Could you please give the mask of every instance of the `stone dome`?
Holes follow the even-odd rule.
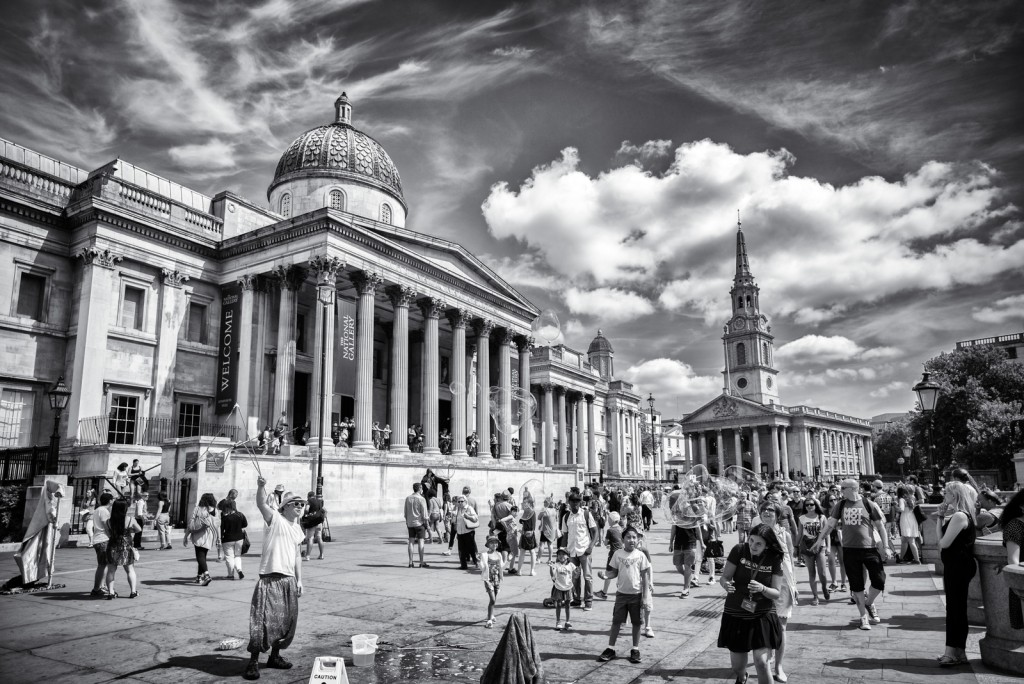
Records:
[[[336,116],[334,122],[319,126],[305,132],[291,143],[280,159],[273,180],[268,189],[268,200],[276,188],[290,181],[305,179],[330,179],[345,183],[355,183],[382,191],[399,202],[407,211],[398,170],[389,155],[376,140],[353,127],[351,123],[352,107],[346,94],[342,93],[335,103]]]
[[[599,353],[615,353],[608,339],[603,334],[602,330],[599,329],[595,338],[593,339],[588,348],[588,355]]]

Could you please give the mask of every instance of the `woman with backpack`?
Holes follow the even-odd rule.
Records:
[[[308,498],[306,509],[300,520],[300,524],[305,534],[305,549],[302,554],[303,560],[309,560],[311,556],[311,548],[313,543],[317,544],[319,552],[318,560],[323,560],[325,547],[322,536],[322,529],[327,515],[322,500],[313,496]]]
[[[182,544],[187,547],[190,541],[194,545],[197,564],[197,576],[194,584],[208,586],[212,581],[207,564],[207,554],[211,548],[220,548],[215,516],[217,502],[215,496],[209,492],[203,494],[192,513]]]
[[[113,502],[110,517],[107,523],[109,541],[107,545],[106,590],[106,599],[111,600],[118,597],[114,589],[114,584],[117,567],[124,567],[128,579],[130,591],[129,599],[138,597],[137,585],[137,578],[134,566],[137,552],[133,545],[133,535],[141,530],[137,521],[128,511],[128,501],[122,497]]]

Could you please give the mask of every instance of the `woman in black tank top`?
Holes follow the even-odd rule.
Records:
[[[937,659],[940,666],[949,667],[968,663],[965,649],[968,632],[967,611],[968,588],[977,570],[974,554],[974,545],[976,536],[974,516],[976,493],[969,485],[956,481],[947,483],[944,500],[946,515],[938,522],[940,554],[943,564],[943,582],[947,609],[945,653]]]

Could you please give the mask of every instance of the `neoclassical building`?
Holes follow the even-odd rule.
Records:
[[[404,228],[409,209],[396,166],[381,144],[353,125],[353,105],[344,94],[335,101],[334,120],[303,133],[284,151],[268,188],[269,210],[228,191],[206,196],[118,158],[90,172],[0,138],[0,300],[12,302],[0,315],[4,354],[0,356],[0,449],[46,443],[54,422],[44,394],[61,375],[72,392],[61,426],[63,455],[78,458],[77,475],[109,474],[118,462],[138,458],[168,480],[215,473],[226,481],[195,482],[192,489],[229,486],[223,464],[188,469],[203,458],[182,445],[211,436],[239,442],[281,422],[311,439],[330,435],[332,422],[351,417],[355,424],[352,449],[324,449],[342,486],[371,481],[344,468],[370,459],[374,424],[391,427],[389,463],[441,458],[441,431],[451,432],[451,460],[467,459],[467,438],[475,432],[485,456],[493,433],[497,441],[494,466],[524,469],[516,478],[552,476],[560,485],[575,482],[592,459],[591,438],[572,460],[567,455],[566,420],[554,420],[548,388],[574,405],[578,392],[604,399],[628,395],[628,388],[573,382],[554,357],[567,351],[536,347],[530,331],[539,309],[459,244]],[[511,404],[521,377],[529,380],[547,412],[513,430]],[[407,434],[411,425],[422,426],[423,454],[411,455]],[[279,459],[302,459],[308,471],[310,450],[293,445],[283,448]],[[562,475],[544,465],[580,463]],[[489,475],[477,473],[477,482],[489,487]]]
[[[767,316],[761,313],[759,289],[751,272],[742,227],[738,226],[736,241],[736,269],[730,296],[732,315],[723,332],[725,360],[723,393],[677,421],[666,422],[662,444],[672,455],[670,467],[684,468],[700,462],[713,473],[725,473],[728,466],[739,466],[764,475],[798,480],[810,477],[831,479],[874,474],[874,465],[870,424],[867,420],[809,406],[785,406],[780,402],[779,372],[774,363],[774,337]]]

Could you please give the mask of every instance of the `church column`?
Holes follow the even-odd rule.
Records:
[[[412,288],[401,285],[392,285],[386,291],[392,304],[394,316],[392,337],[390,391],[391,396],[390,419],[391,433],[390,452],[409,453],[407,432],[408,428],[409,346],[409,324],[408,320],[409,306],[417,294]]]
[[[317,255],[309,263],[309,269],[317,281],[318,296],[315,317],[314,352],[313,356],[314,366],[312,381],[313,393],[311,404],[310,434],[306,436],[309,444],[314,443],[313,438],[323,434],[326,443],[330,447],[331,423],[331,408],[334,391],[334,352],[337,342],[335,335],[336,279],[338,272],[344,265],[340,258]],[[321,392],[324,398],[324,413],[320,416]],[[243,290],[243,321],[250,320],[245,317],[245,299]],[[329,298],[330,304],[326,306],[321,302]],[[243,368],[240,363],[239,372],[241,378]],[[324,339],[328,343],[321,349]]]
[[[781,457],[783,472],[783,479],[789,479],[790,475],[789,459],[788,452],[788,440],[786,428],[785,426],[779,426],[778,428],[780,444],[781,444]]]
[[[737,467],[743,469],[742,447],[741,436],[742,428],[734,428],[734,435],[735,462]]]
[[[355,433],[352,448],[370,450],[374,448],[372,438],[373,388],[373,343],[375,294],[383,279],[379,274],[365,271],[353,272],[350,277],[359,295],[357,306],[356,392],[355,403]],[[395,425],[392,430],[398,430]]]
[[[708,457],[707,436],[706,431],[701,430],[698,435],[701,465],[707,470]]]
[[[174,415],[173,379],[175,368],[178,334],[183,319],[186,314],[188,296],[183,286],[191,277],[176,270],[162,269],[163,281],[157,320],[157,344],[153,369],[153,387],[150,417],[155,418]],[[234,320],[220,332],[222,336],[239,336],[240,320]],[[232,416],[224,415],[232,425],[237,425],[236,419]],[[238,387],[236,382],[235,392],[237,403]],[[234,347],[235,337],[228,350]],[[242,379],[239,372],[237,379]]]
[[[249,436],[255,436],[259,432],[257,407],[260,401],[250,402],[252,377],[256,377],[258,386],[260,375],[253,373],[253,321],[255,290],[258,280],[257,274],[246,274],[235,280],[240,290],[240,318],[237,329],[239,344],[237,387],[236,399],[245,429]]]
[[[519,385],[520,389],[517,399],[525,404],[532,395],[530,376],[530,370],[531,352],[534,345],[534,339],[529,336],[517,336],[516,341],[519,358]],[[524,405],[521,409],[522,421],[519,432],[520,448],[520,461],[534,461],[532,426],[533,415]]]
[[[723,433],[723,429],[716,429],[717,464],[719,477],[724,477],[725,471],[725,446]]]
[[[422,421],[424,436],[424,455],[440,455],[439,440],[439,347],[439,318],[445,307],[445,303],[435,297],[425,297],[418,301],[424,320],[424,336],[422,384]]]
[[[778,477],[781,471],[780,450],[778,437],[778,433],[775,425],[768,425],[771,438],[773,479]]]
[[[468,312],[461,309],[450,309],[445,313],[453,332],[452,367],[451,372],[455,389],[452,393],[452,456],[466,456],[467,426],[467,397],[468,393],[466,379],[466,325],[468,318]]]
[[[576,398],[576,455],[575,464],[581,469],[587,466],[585,434],[585,404],[582,394],[577,393]]]
[[[557,413],[558,423],[557,427],[558,435],[558,442],[556,463],[564,466],[567,462],[567,434],[566,425],[567,421],[566,406],[566,388],[560,385],[556,386],[557,402]]]
[[[617,460],[619,451],[618,439],[619,441],[618,409],[613,407],[606,407],[607,413],[607,450],[605,468],[607,472],[613,475],[618,475],[619,472]]]
[[[754,471],[760,478],[762,470],[762,461],[760,449],[759,434],[759,426],[753,425],[751,428],[751,438],[754,462],[753,463]]]
[[[475,402],[478,393],[476,389],[477,384],[474,380],[474,364],[476,356],[476,344],[472,337],[466,339],[465,376],[462,380],[465,389],[466,403],[466,416],[467,436],[476,432]],[[472,317],[467,310],[466,327],[470,327],[472,323]]]
[[[499,459],[510,460],[514,459],[511,441],[513,437],[511,423],[512,401],[511,362],[511,346],[514,340],[514,334],[512,330],[506,328],[499,331],[498,342],[498,384],[501,390],[500,395],[500,416],[496,416],[496,428],[498,432],[499,445],[498,449]]]
[[[540,385],[543,396],[543,409],[544,431],[542,447],[543,459],[543,463],[546,467],[555,464],[554,453],[554,415],[553,398],[554,386],[550,383],[543,383]]]
[[[123,257],[94,246],[83,249],[77,256],[83,260],[81,291],[77,314],[77,340],[73,347],[74,355],[70,383],[71,395],[68,405],[67,437],[78,438],[79,421],[86,418],[98,417],[103,414],[103,388],[105,364],[96,361],[107,357],[107,333],[115,315],[118,295],[113,268]]]
[[[477,433],[480,453],[490,456],[490,426],[489,403],[490,397],[489,338],[494,326],[493,322],[485,319],[477,319],[474,323],[474,329],[477,335],[477,381],[478,385],[476,414],[477,418]]]
[[[305,279],[305,270],[295,266],[288,267],[279,266],[273,271],[280,292],[277,338],[277,352],[274,401],[275,409],[275,423],[283,416],[288,424],[288,429],[284,431],[283,439],[287,442],[291,442],[294,417],[291,415],[294,397],[294,379],[296,355],[296,344],[295,339],[296,329],[297,295]]]
[[[865,438],[864,442],[866,453],[866,462],[870,470],[868,474],[876,474],[876,469],[873,450],[873,442],[871,438]]]
[[[598,472],[598,466],[596,442],[597,437],[596,433],[594,395],[586,394],[585,399],[587,406],[587,458],[586,462],[588,472],[593,473]]]

